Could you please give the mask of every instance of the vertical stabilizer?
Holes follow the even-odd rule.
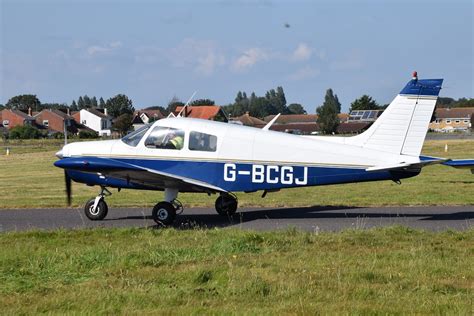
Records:
[[[346,143],[372,149],[396,154],[400,154],[414,156],[419,156],[427,133],[429,123],[433,113],[442,83],[443,79],[427,79],[419,80],[414,72],[414,77],[401,91],[382,114],[367,131],[357,136],[351,137],[346,140]]]

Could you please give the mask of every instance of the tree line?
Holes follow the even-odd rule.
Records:
[[[105,100],[101,97],[84,95],[80,96],[69,104],[63,103],[41,103],[36,95],[27,94],[11,97],[5,105],[0,105],[0,109],[16,109],[26,112],[31,108],[35,113],[45,109],[52,109],[77,111],[90,108],[107,109],[107,113],[114,118],[113,123],[113,128],[123,134],[129,131],[132,126],[132,116],[135,110],[132,100],[122,93]],[[275,89],[270,89],[262,96],[258,96],[252,91],[249,96],[246,91],[238,91],[233,103],[223,106],[224,111],[232,117],[237,117],[247,113],[253,117],[263,118],[269,115],[284,114],[308,114],[300,103],[292,103],[288,105],[283,87],[279,86]],[[315,109],[318,116],[317,122],[322,132],[328,134],[336,132],[339,122],[338,115],[341,111],[341,104],[337,96],[332,89],[327,89],[323,103]],[[349,112],[356,110],[378,110],[385,109],[389,104],[380,105],[370,95],[364,95],[351,102]],[[447,97],[439,97],[436,106],[441,108],[454,107],[474,107],[474,99],[463,98],[455,99]],[[145,109],[159,109],[165,116],[176,111],[177,106],[184,106],[183,102],[174,96],[166,106],[152,106]],[[215,105],[215,101],[207,97],[190,102],[191,106]]]

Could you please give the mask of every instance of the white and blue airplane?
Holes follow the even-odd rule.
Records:
[[[107,188],[151,190],[164,191],[164,200],[155,205],[152,212],[153,219],[159,224],[170,225],[183,207],[177,199],[179,192],[196,192],[219,195],[215,203],[217,213],[228,216],[236,213],[238,201],[233,192],[248,192],[263,191],[263,197],[268,192],[289,188],[371,181],[390,180],[398,182],[402,179],[417,176],[425,165],[439,164],[469,169],[474,173],[474,159],[458,160],[420,156],[421,151],[443,79],[418,79],[415,72],[414,76],[395,98],[379,118],[362,134],[351,137],[301,136],[268,130],[277,117],[261,129],[205,120],[182,117],[166,118],[144,126],[119,140],[79,142],[66,145],[57,154],[58,160],[53,164],[65,170],[66,188],[68,203],[71,198],[71,180],[91,186],[100,185],[100,193],[85,204],[85,215],[92,220],[103,220],[109,211],[104,198],[111,194]]]

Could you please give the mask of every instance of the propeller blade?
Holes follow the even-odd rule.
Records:
[[[67,170],[64,171],[65,179],[65,183],[67,199],[67,205],[70,206],[71,204],[71,179],[68,174],[67,171]]]

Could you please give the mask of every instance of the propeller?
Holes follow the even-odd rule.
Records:
[[[67,170],[64,171],[65,179],[65,186],[66,190],[67,204],[69,207],[71,204],[71,179],[68,174],[67,171]]]

